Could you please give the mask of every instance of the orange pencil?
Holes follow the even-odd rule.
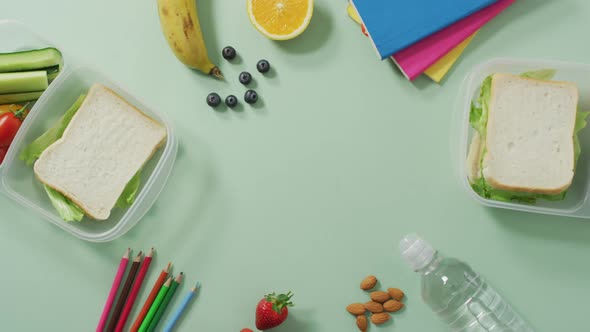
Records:
[[[165,269],[161,272],[150,293],[135,321],[130,330],[132,332],[137,332],[139,329],[146,315],[152,304],[160,289],[166,280],[170,271],[171,263],[168,263]]]

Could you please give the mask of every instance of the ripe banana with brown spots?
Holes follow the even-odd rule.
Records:
[[[161,27],[165,37],[170,47],[178,59],[187,66],[218,78],[223,79],[221,72],[217,66],[210,61],[200,25],[197,11],[196,0],[158,0],[158,10]]]

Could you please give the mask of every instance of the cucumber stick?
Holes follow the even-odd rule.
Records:
[[[17,93],[9,94],[0,94],[0,105],[5,104],[10,104],[22,102],[27,101],[33,101],[39,99],[41,95],[42,95],[44,91],[38,91],[34,92]]]
[[[44,91],[48,86],[48,81],[47,72],[43,71],[30,71],[28,72],[4,73],[0,73],[0,94],[22,93],[27,92]]]
[[[55,48],[43,48],[45,49],[23,51],[10,53],[4,53],[0,54],[0,73],[43,70],[49,73],[60,72],[63,65],[63,58],[61,52]]]

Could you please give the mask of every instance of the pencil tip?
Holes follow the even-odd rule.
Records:
[[[201,287],[201,282],[199,281],[197,281],[195,285],[195,289],[200,289]]]

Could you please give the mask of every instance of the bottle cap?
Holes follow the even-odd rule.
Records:
[[[415,234],[409,234],[404,236],[400,242],[399,247],[401,254],[413,271],[417,271],[427,266],[433,259],[436,253],[435,249],[431,245]]]

